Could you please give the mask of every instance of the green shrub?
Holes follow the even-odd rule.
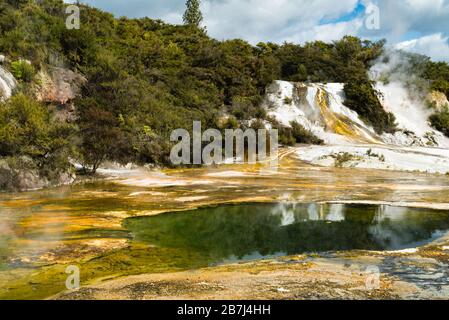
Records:
[[[429,120],[431,124],[436,130],[440,131],[449,137],[449,110],[446,106],[442,111],[434,113],[434,114],[430,116]]]
[[[313,133],[306,129],[296,121],[292,121],[290,124],[292,128],[292,134],[295,139],[295,143],[313,144],[317,145],[321,145],[325,142],[323,140],[315,136]]]
[[[431,89],[434,90],[444,93],[449,100],[449,79],[447,80],[438,80],[433,82],[431,86]]]
[[[385,133],[394,133],[396,130],[395,118],[393,114],[386,112],[383,107],[378,98],[378,94],[369,81],[359,81],[351,81],[344,86],[344,90],[346,98],[344,105],[357,112],[362,119],[374,128],[375,131],[380,134]]]
[[[48,146],[51,142],[50,131],[50,115],[46,107],[34,101],[30,98],[22,94],[14,95],[8,102],[0,103],[0,155],[5,156],[14,155],[41,156],[45,155]]]
[[[284,100],[284,104],[289,105],[291,105],[293,102],[292,98],[288,97],[285,97]]]
[[[341,168],[342,167],[343,167],[345,163],[358,159],[359,158],[347,152],[340,152],[342,153],[338,153],[335,157],[335,167]]]
[[[293,135],[292,129],[284,126],[280,126],[282,127],[278,127],[278,134],[279,144],[285,146],[291,146],[295,144],[296,142],[296,140],[294,136]]]
[[[221,126],[223,130],[224,129],[235,129],[239,128],[239,123],[237,119],[233,116],[229,116],[224,122]]]
[[[33,78],[36,72],[34,67],[27,61],[23,60],[19,60],[11,63],[11,72],[14,76],[16,79],[21,80],[25,82],[30,82]]]
[[[0,157],[22,157],[31,159],[41,174],[45,176],[50,174],[54,176],[56,172],[67,170],[70,166],[69,159],[74,148],[71,139],[75,132],[74,128],[70,125],[62,123],[52,122],[51,115],[46,107],[33,99],[22,94],[18,94],[6,102],[0,103]]]
[[[313,144],[320,145],[324,143],[324,141],[320,139],[313,134],[298,123],[294,121],[290,122],[291,127],[284,126],[274,119],[269,119],[272,124],[273,128],[278,130],[278,138],[281,145],[287,146],[291,146],[297,143],[309,144]]]

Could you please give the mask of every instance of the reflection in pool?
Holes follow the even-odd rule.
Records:
[[[255,259],[274,256],[299,254],[306,252],[320,252],[357,249],[370,250],[396,250],[417,247],[430,242],[444,235],[449,229],[449,212],[443,211],[385,206],[329,204],[280,204],[258,204],[226,205],[215,207],[207,207],[180,213],[168,213],[153,217],[132,218],[125,221],[125,227],[132,231],[136,241],[141,241],[164,247],[178,248],[200,253],[212,264]]]

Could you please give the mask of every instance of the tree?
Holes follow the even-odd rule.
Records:
[[[45,106],[22,94],[15,95],[8,102],[0,103],[0,156],[14,156],[18,155],[34,156],[42,156],[47,152],[48,146],[51,142],[49,121],[50,116]]]
[[[200,0],[187,0],[186,5],[187,8],[183,16],[183,18],[184,24],[199,27],[203,19],[202,12],[201,14],[200,7]]]
[[[346,98],[344,105],[357,112],[362,119],[373,127],[378,134],[387,133],[394,133],[396,129],[395,117],[392,113],[386,112],[378,98],[379,94],[373,87],[372,83],[370,81],[358,80],[354,80],[345,84],[344,91]]]
[[[125,137],[119,127],[119,121],[115,118],[113,114],[96,106],[92,106],[80,112],[79,124],[82,141],[80,147],[80,148],[84,170],[87,173],[89,168],[91,174],[95,174],[102,162],[108,159],[115,160],[113,155],[120,154],[126,144]]]
[[[19,170],[32,167],[39,170],[39,174],[51,180],[57,178],[59,174],[69,169],[70,165],[69,160],[72,154],[73,146],[71,139],[75,132],[75,128],[69,124],[52,121],[52,117],[46,106],[23,94],[19,93],[6,102],[0,102],[0,159],[8,159],[10,167],[13,167]],[[0,183],[0,189],[5,187],[5,183]]]
[[[436,129],[442,132],[447,136],[449,137],[449,110],[447,107],[442,110],[431,115],[429,119],[431,123],[432,126]]]

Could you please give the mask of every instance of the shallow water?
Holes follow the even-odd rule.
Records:
[[[66,265],[80,266],[82,286],[103,279],[136,274],[170,272],[193,269],[215,264],[308,251],[364,249],[381,250],[419,246],[438,236],[447,229],[446,211],[435,211],[430,208],[449,209],[449,177],[423,174],[315,167],[299,161],[288,151],[282,150],[278,170],[265,169],[259,165],[234,165],[204,168],[171,170],[156,172],[127,172],[122,176],[106,181],[21,193],[0,193],[0,299],[48,297],[65,289]],[[320,244],[316,241],[322,233],[341,236],[341,242],[324,241]],[[325,204],[330,202],[392,204],[392,206],[364,206]],[[223,204],[259,203],[260,209],[240,210],[246,206],[223,206]],[[301,241],[298,234],[309,233],[313,242]],[[161,230],[148,232],[147,226],[160,225]],[[352,232],[356,233],[351,237],[352,247],[343,241]],[[284,203],[280,210],[277,205],[261,203]],[[406,209],[402,207],[422,207],[426,209]],[[294,209],[285,203],[298,203]],[[194,211],[197,207],[216,206]],[[384,217],[378,221],[373,219],[377,216]],[[143,216],[154,216],[154,218],[137,218]],[[212,229],[200,229],[210,225]],[[181,228],[184,223],[191,226]],[[382,237],[374,237],[378,232]]]
[[[133,218],[125,221],[125,227],[131,231],[136,240],[159,246],[175,248],[197,252],[212,264],[242,261],[278,256],[315,252],[350,250],[395,250],[411,248],[424,245],[446,234],[449,230],[449,212],[425,209],[416,209],[401,207],[366,205],[322,204],[297,204],[279,203],[277,204],[248,204],[207,207],[181,213],[165,214],[153,217]]]

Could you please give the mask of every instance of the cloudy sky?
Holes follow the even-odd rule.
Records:
[[[202,10],[204,17],[203,25],[207,27],[209,35],[218,39],[243,38],[254,44],[263,41],[281,43],[285,41],[301,43],[313,40],[329,41],[338,39],[347,34],[354,35],[373,40],[385,38],[391,46],[428,55],[437,60],[449,61],[449,0],[290,0],[202,0]],[[185,7],[185,0],[83,0],[83,2],[113,13],[118,16],[158,18],[170,23],[182,23],[182,17]]]

